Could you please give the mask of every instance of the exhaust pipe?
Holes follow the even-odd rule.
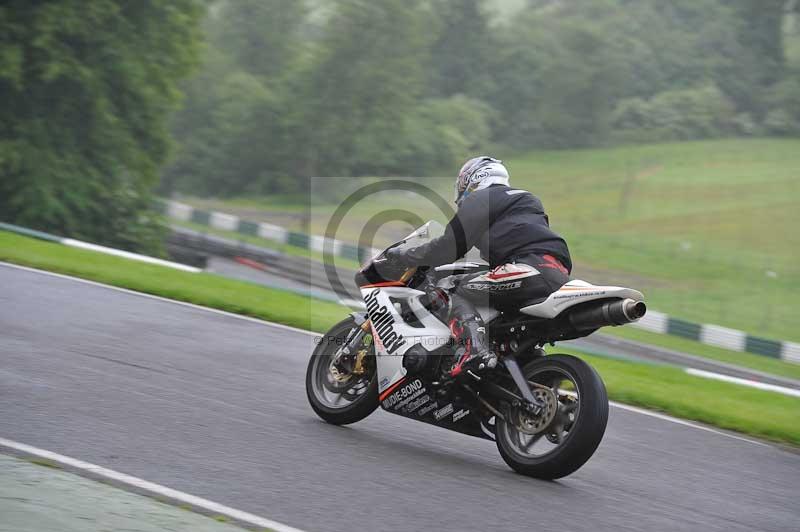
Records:
[[[636,321],[645,315],[647,309],[646,304],[642,301],[636,301],[632,299],[626,299],[603,302],[591,307],[580,309],[569,315],[569,322],[576,330],[591,330],[606,326],[618,326]]]

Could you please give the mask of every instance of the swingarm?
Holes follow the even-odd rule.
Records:
[[[528,383],[523,375],[520,367],[514,355],[510,354],[503,357],[502,363],[506,368],[521,396],[513,391],[488,380],[484,378],[480,379],[480,392],[497,399],[510,402],[513,406],[520,406],[535,416],[540,415],[546,405],[536,398],[531,391]],[[478,397],[479,400],[484,401],[473,389],[465,385],[464,387]]]

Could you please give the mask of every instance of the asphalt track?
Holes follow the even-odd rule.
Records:
[[[554,483],[517,476],[504,465],[491,442],[473,439],[379,412],[351,427],[333,427],[318,420],[306,403],[303,375],[313,340],[309,335],[184,306],[0,265],[0,436],[111,468],[306,530],[513,530],[536,529],[583,530],[791,530],[799,523],[800,454],[613,407],[606,436],[596,455],[578,473]]]

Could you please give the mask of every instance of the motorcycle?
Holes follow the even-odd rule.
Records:
[[[454,276],[486,269],[486,264],[463,262],[431,268],[393,269],[383,250],[355,274],[367,310],[355,312],[329,330],[318,342],[307,368],[306,391],[311,407],[322,420],[338,425],[358,422],[380,406],[387,412],[495,442],[501,457],[515,472],[546,480],[564,477],[579,469],[595,452],[605,432],[608,415],[608,402],[605,386],[596,371],[582,359],[568,354],[546,354],[542,346],[590,335],[601,327],[622,325],[636,321],[647,312],[642,293],[625,287],[595,286],[580,280],[571,280],[544,299],[510,312],[487,308],[477,308],[485,324],[487,337],[499,359],[497,366],[454,378],[449,373],[460,356],[458,339],[447,323],[447,317],[429,295],[435,289],[452,288]],[[444,232],[441,224],[430,221],[390,247],[414,247]]]

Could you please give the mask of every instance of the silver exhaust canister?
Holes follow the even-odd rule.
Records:
[[[615,326],[622,325],[636,321],[645,315],[647,308],[645,302],[631,299],[599,302],[595,305],[589,306],[576,310],[569,315],[569,322],[576,330],[591,330],[606,326]]]

